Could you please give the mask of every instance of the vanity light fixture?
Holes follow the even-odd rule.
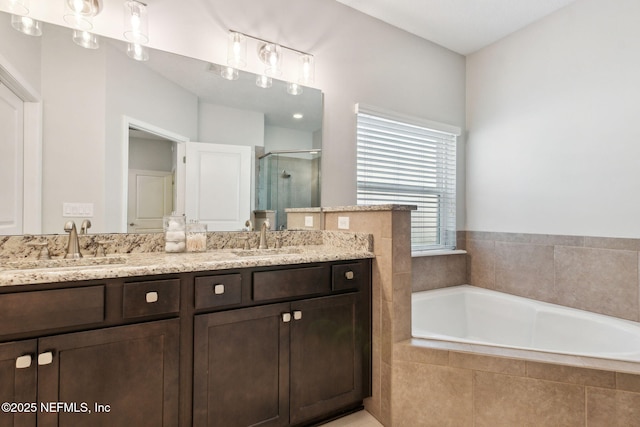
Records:
[[[227,60],[228,65],[235,68],[243,68],[247,64],[246,55],[246,47],[247,39],[251,39],[257,41],[257,53],[258,57],[265,65],[265,69],[264,74],[256,79],[256,85],[264,88],[271,87],[270,77],[280,77],[283,73],[283,69],[284,55],[285,51],[289,51],[297,55],[298,69],[297,83],[289,83],[288,92],[296,95],[302,93],[302,89],[299,85],[307,85],[314,82],[315,74],[315,63],[314,56],[308,53],[272,42],[232,30],[229,30]]]
[[[134,44],[142,45],[148,43],[149,39],[148,32],[148,27],[147,6],[146,4],[136,0],[126,0],[124,3],[124,38]]]
[[[65,0],[65,13],[63,16],[64,21],[73,28],[78,30],[87,31],[93,28],[92,18],[96,16],[102,9],[102,4],[101,0]]]
[[[11,24],[13,28],[25,34],[33,36],[38,36],[42,35],[42,23],[28,16],[29,12],[29,7],[28,0],[7,0],[8,4],[8,9],[11,14]]]
[[[281,46],[275,43],[263,42],[258,45],[258,55],[261,61],[266,65],[265,74],[269,76],[279,76],[283,73],[281,67],[282,61]]]
[[[246,66],[247,56],[246,43],[247,45],[246,37],[244,34],[236,32],[230,31],[228,37],[228,51],[227,64],[232,67],[237,68],[241,68]]]

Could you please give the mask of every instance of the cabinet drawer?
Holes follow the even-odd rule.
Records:
[[[42,291],[24,292],[0,295],[0,335],[12,334],[103,322],[104,318],[104,311],[105,293],[104,286],[90,286],[92,287],[73,288]]]
[[[365,264],[361,263],[350,263],[348,264],[340,264],[332,266],[332,289],[335,290],[360,289],[367,279]]]
[[[123,318],[131,318],[162,314],[171,314],[179,312],[180,302],[180,279],[170,279],[168,280],[162,280],[125,283],[123,294]]]
[[[329,273],[328,269],[321,266],[280,270],[253,272],[253,298],[255,301],[287,298],[324,293],[330,292],[331,288]]]
[[[218,275],[195,278],[195,308],[200,309],[217,307],[241,303],[241,274],[228,274],[226,275]]]

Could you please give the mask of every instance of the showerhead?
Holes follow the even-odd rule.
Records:
[[[291,175],[287,171],[283,169],[281,175],[282,178],[290,178]]]

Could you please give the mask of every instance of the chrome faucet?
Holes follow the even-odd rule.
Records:
[[[64,226],[64,230],[69,233],[68,243],[66,252],[65,259],[76,258],[82,258],[82,254],[80,252],[78,235],[74,221],[67,221]]]
[[[268,247],[266,237],[266,230],[270,228],[270,224],[268,220],[266,220],[262,223],[261,227],[259,244],[258,249],[268,249]]]

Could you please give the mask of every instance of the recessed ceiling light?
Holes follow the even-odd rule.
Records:
[[[294,113],[293,116],[294,119],[301,119],[303,118],[303,114],[301,113]]]

